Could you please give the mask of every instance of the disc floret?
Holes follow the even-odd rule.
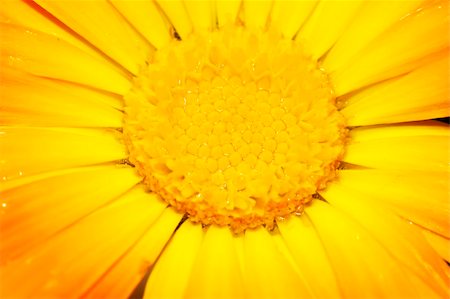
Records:
[[[191,220],[206,225],[228,225],[237,232],[262,225],[271,228],[276,219],[302,210],[315,194],[334,178],[339,159],[342,154],[345,134],[344,122],[334,103],[333,91],[324,72],[303,51],[301,46],[272,32],[255,32],[232,26],[218,32],[198,33],[183,41],[174,41],[166,48],[158,51],[136,80],[134,89],[126,96],[125,138],[130,154],[130,161],[135,165],[150,189],[179,211],[187,214]]]

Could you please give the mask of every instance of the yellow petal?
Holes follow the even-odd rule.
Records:
[[[429,136],[437,136],[450,137],[450,132],[448,126],[442,122],[438,121],[430,120],[428,121],[414,122],[389,125],[382,125],[366,127],[360,127],[350,131],[350,138],[353,142],[358,143],[366,141],[373,141],[379,139],[402,137]]]
[[[354,17],[360,8],[362,1],[332,0],[322,0],[315,8],[311,15],[296,36],[296,40],[302,43],[314,59],[318,59],[326,52],[330,49]]]
[[[412,275],[406,274],[407,279],[409,279],[410,283],[414,286],[417,291],[416,295],[415,293],[415,298],[449,298],[448,294],[443,297],[441,296],[438,297],[435,291],[427,285],[424,281],[419,279],[417,276]],[[447,267],[447,276],[450,277],[450,272]],[[447,290],[448,288],[448,282],[447,284]]]
[[[191,276],[184,298],[191,298],[195,299],[208,298],[244,298],[244,292],[243,279],[236,250],[234,237],[230,230],[226,227],[222,228],[215,226],[210,226],[206,233],[197,258],[193,267]]]
[[[445,261],[450,261],[450,242],[449,238],[446,238],[442,236],[432,232],[419,226],[417,226],[421,231],[424,235],[427,240],[433,248],[441,257],[441,258],[447,260]]]
[[[406,277],[402,268],[376,240],[356,222],[353,221],[328,204],[318,200],[306,209],[306,213],[310,218],[321,239],[335,271],[336,276],[344,298],[413,298],[416,294],[414,288]]]
[[[4,180],[20,177],[47,171],[87,165],[119,160],[128,157],[124,147],[121,143],[117,132],[113,131],[89,129],[57,129],[4,127],[0,129],[0,149],[1,153],[0,164],[0,177]]]
[[[210,30],[215,27],[215,9],[212,1],[198,0],[194,1],[186,1],[184,2],[187,12],[190,17],[193,26],[195,31],[206,30]]]
[[[108,56],[133,74],[138,74],[139,67],[143,65],[147,59],[152,49],[148,45],[126,22],[120,14],[116,11],[112,5],[105,0],[89,1],[72,1],[36,0],[37,3],[82,37],[88,41]]]
[[[245,273],[245,249],[244,242],[245,236],[244,234],[234,235],[234,248],[237,254],[238,262],[239,260],[240,271],[241,273]]]
[[[193,30],[193,26],[191,22],[190,18],[187,12],[183,0],[156,0],[156,2],[168,18],[175,29],[179,36],[183,39],[187,38],[192,31]]]
[[[69,81],[93,87],[120,94],[124,94],[129,90],[131,83],[126,76],[119,72],[108,62],[99,60],[74,46],[54,36],[50,35],[24,27],[0,23],[0,46],[2,50],[0,53],[0,58],[1,66],[7,65],[35,75]],[[51,55],[51,53],[58,53],[58,55]]]
[[[421,4],[426,0],[404,0],[400,1],[366,1],[355,16],[353,20],[324,59],[323,66],[328,72],[333,72],[341,69],[345,66],[352,63],[352,61],[358,54],[362,50],[374,39],[397,22],[403,17],[412,12]]]
[[[276,30],[280,30],[283,35],[288,38],[293,38],[297,32],[301,27],[306,20],[317,4],[319,0],[305,0],[301,1],[275,1],[274,0],[270,26]]]
[[[110,269],[82,298],[128,298],[131,293],[151,268],[174,232],[175,228],[181,220],[182,214],[177,213],[170,207],[165,209],[162,215],[156,219],[149,229],[145,233],[136,245]],[[155,196],[151,196],[146,200],[156,200]]]
[[[244,277],[245,285],[247,289],[247,298],[269,299],[270,298],[312,298],[313,296],[298,272],[294,268],[286,256],[277,246],[274,239],[264,227],[256,230],[248,230],[245,232],[244,247],[244,269],[245,267]]]
[[[336,278],[332,267],[321,242],[320,237],[315,230],[308,218],[303,217],[291,217],[284,221],[278,221],[278,227],[299,268],[302,273],[307,285],[310,287],[316,298],[341,298],[341,292],[337,284]]]
[[[350,142],[347,147],[345,155],[342,160],[349,163],[373,168],[386,169],[422,170],[437,171],[449,171],[448,154],[450,149],[450,145],[448,141],[448,128],[446,128],[446,134],[439,134],[444,130],[440,128],[436,131],[434,127],[408,125],[389,128],[359,128],[352,130]],[[405,131],[409,132],[407,134],[390,136],[391,132],[403,132]],[[422,133],[427,129],[440,132],[438,134],[428,133]],[[368,138],[367,135],[377,135],[377,138]],[[399,127],[401,130],[394,130]],[[382,135],[387,132],[385,136]]]
[[[203,241],[204,235],[201,225],[193,224],[189,221],[185,221],[178,229],[167,247],[154,267],[147,282],[144,298],[169,298],[173,299],[180,298],[184,298],[185,291],[192,273],[194,262],[198,255]]]
[[[428,61],[428,55],[442,51],[448,48],[449,42],[449,27],[448,1],[436,1],[434,5],[418,11],[406,17],[370,43],[361,51],[359,55],[341,68],[330,75],[337,95],[342,95],[368,85],[374,83],[407,73]]]
[[[428,284],[430,288],[434,289],[436,293],[446,297],[446,277],[445,270],[447,266],[443,260],[434,252],[420,233],[413,226],[397,216],[390,210],[376,203],[366,199],[365,195],[350,190],[337,182],[332,184],[324,191],[320,193],[329,203],[359,223],[381,244],[386,247],[397,262],[401,263],[403,267],[422,279],[424,283]]]
[[[0,72],[0,79],[2,83],[0,90],[2,105],[0,109],[0,125],[22,125],[45,126],[74,127],[122,127],[123,114],[115,108],[119,106],[119,99],[110,95],[65,82],[51,80],[16,71],[8,67],[1,67]]]
[[[440,136],[415,136],[413,137],[403,137],[380,139],[357,143],[351,143],[347,148],[347,152],[343,159],[343,161],[353,164],[381,169],[427,170],[432,171],[448,171],[448,156],[450,145],[448,142],[448,137]]]
[[[41,180],[58,176],[69,174],[75,171],[82,169],[86,167],[80,167],[78,168],[67,168],[35,174],[27,176],[23,176],[11,179],[4,178],[0,179],[0,193],[6,190],[18,187]]]
[[[217,21],[219,26],[219,27],[223,27],[225,25],[230,24],[234,24],[236,20],[238,13],[239,9],[241,6],[241,0],[216,0]]]
[[[450,88],[448,83],[449,73],[449,60],[448,53],[446,52],[440,55],[437,60],[415,70],[405,76],[381,83],[364,90],[348,99],[345,108],[341,110],[347,120],[347,124],[351,126],[359,126],[388,123],[392,123],[446,117],[449,115],[450,107]]]
[[[32,250],[22,259],[10,263],[0,270],[2,278],[0,290],[2,298],[79,298],[119,260],[143,235],[149,228],[154,220],[161,214],[164,204],[161,209],[155,207],[155,201],[149,200],[148,196],[139,189],[133,189],[112,203],[88,215],[74,224]],[[24,284],[23,277],[28,278]]]
[[[83,168],[64,174],[41,180],[2,192],[2,212],[0,216],[0,232],[2,236],[1,250],[2,264],[12,258],[16,258],[62,229],[88,214],[126,191],[141,180],[130,167],[103,166]]]
[[[54,36],[67,42],[97,58],[102,58],[98,51],[97,51],[71,33],[69,29],[59,22],[53,17],[47,13],[38,5],[32,1],[24,0],[9,0],[0,2],[0,22],[19,25],[30,28],[36,31],[40,31]]]
[[[449,187],[448,174],[444,172],[422,172],[410,171],[410,172],[390,170],[345,170],[339,172],[339,184],[346,188],[362,193],[367,200],[371,199],[380,204],[384,204],[393,210],[399,215],[418,224],[444,236],[450,237],[450,221],[448,217],[450,213],[449,192]]]
[[[169,41],[171,39],[169,26],[157,7],[153,1],[140,1],[118,0],[109,0],[118,11],[119,11],[152,45],[158,49],[166,45]]]
[[[267,23],[267,20],[270,14],[273,4],[273,0],[243,0],[244,22],[246,27],[255,28],[259,28],[264,29]]]

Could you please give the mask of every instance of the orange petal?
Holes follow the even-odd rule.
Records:
[[[419,226],[417,226],[421,231],[422,232],[429,243],[437,253],[438,254],[440,255],[442,259],[446,260],[448,263],[450,260],[450,239],[430,231]]]
[[[72,170],[71,172],[44,179],[8,190],[2,191],[2,211],[0,217],[0,232],[2,236],[2,241],[0,248],[2,257],[2,263],[7,263],[9,259],[16,258],[61,230],[103,205],[119,196],[141,180],[130,167],[102,166],[100,167],[90,167]]]
[[[128,298],[133,290],[143,278],[151,268],[171,237],[181,219],[182,214],[177,213],[169,207],[154,222],[151,226],[138,242],[116,263],[95,284],[87,293],[83,295],[83,298]],[[156,200],[155,195],[147,200]]]
[[[128,77],[117,71],[110,63],[105,60],[100,60],[62,40],[57,37],[24,27],[0,23],[0,46],[2,50],[0,53],[0,61],[2,66],[7,65],[35,75],[51,78],[69,81],[120,94],[126,93],[132,85]],[[49,55],[49,53],[58,53],[58,55]]]
[[[138,188],[130,191],[112,203],[88,215],[31,251],[22,259],[14,261],[1,268],[0,273],[2,277],[0,290],[2,298],[28,298],[32,297],[47,298],[78,298],[106,273],[145,233],[161,213],[165,206],[159,202],[150,200],[146,193]],[[27,277],[26,283],[22,280]]]
[[[64,2],[52,0],[35,0],[38,4],[53,15],[58,19],[123,67],[135,75],[139,73],[139,67],[143,65],[151,52],[151,47],[145,42],[143,38],[132,29],[112,5],[105,0],[89,1],[64,1]]]
[[[115,96],[62,81],[57,81],[31,75],[3,66],[0,70],[0,79],[2,83],[0,90],[2,105],[0,109],[0,125],[22,125],[45,126],[74,127],[121,127],[123,115],[118,109],[121,105],[121,101]]]
[[[9,0],[0,2],[0,22],[13,24],[22,26],[54,36],[67,42],[72,45],[97,58],[103,58],[98,51],[88,44],[76,37],[70,29],[49,14],[38,5],[31,0]]]

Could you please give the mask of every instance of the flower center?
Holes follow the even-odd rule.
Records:
[[[228,225],[236,232],[263,225],[270,229],[277,218],[300,212],[316,193],[334,178],[337,165],[344,148],[345,130],[343,118],[335,107],[333,93],[326,76],[303,51],[300,45],[273,32],[257,32],[238,27],[229,27],[217,32],[197,33],[182,41],[173,40],[166,48],[159,50],[137,78],[133,89],[125,96],[126,110],[124,134],[130,157],[149,188],[177,210],[186,214],[192,221],[204,224]]]

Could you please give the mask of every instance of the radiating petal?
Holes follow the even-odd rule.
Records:
[[[449,148],[448,137],[440,136],[415,136],[413,137],[402,137],[381,139],[349,144],[347,148],[347,154],[344,156],[343,161],[353,164],[382,169],[426,170],[435,171],[448,171],[448,156]]]
[[[326,56],[323,62],[324,68],[329,72],[333,72],[340,69],[344,66],[352,63],[352,61],[358,54],[362,50],[374,39],[389,28],[399,21],[404,17],[417,9],[425,0],[403,0],[401,1],[366,1],[356,15],[352,21]]]
[[[448,262],[450,261],[450,239],[442,236],[438,234],[432,232],[419,226],[417,226],[421,231],[429,243],[433,248],[440,256],[440,257]]]
[[[444,236],[450,237],[450,221],[448,217],[450,213],[449,188],[448,173],[442,172],[425,172],[413,171],[407,172],[400,170],[344,170],[339,173],[339,184],[346,188],[359,192],[368,200],[372,200],[380,204],[384,204],[393,210],[399,215],[405,218]]]
[[[193,30],[193,26],[189,16],[187,12],[183,0],[155,0],[157,4],[161,7],[162,10],[169,19],[178,34],[182,39],[187,38],[192,31]]]
[[[120,100],[115,96],[61,81],[57,81],[31,75],[3,66],[0,70],[0,92],[1,96],[0,119],[0,125],[23,125],[69,127],[122,127],[123,114],[118,109]]]
[[[2,127],[0,129],[0,150],[1,154],[0,163],[0,178],[6,180],[47,171],[120,160],[126,158],[127,156],[124,146],[120,141],[120,134],[116,131],[112,131],[96,129],[69,129]]]
[[[247,290],[247,298],[269,299],[270,298],[313,298],[312,294],[298,272],[296,270],[286,257],[280,250],[275,242],[274,237],[264,228],[253,230],[248,230],[245,232],[244,245],[244,279]]]
[[[409,129],[409,135],[388,136],[390,134],[383,135],[385,131],[389,132],[389,129],[375,127],[371,128],[354,129],[351,133],[351,139],[346,149],[346,153],[342,160],[349,163],[369,167],[381,169],[425,170],[432,171],[449,171],[448,155],[450,148],[448,133],[450,131],[446,128],[447,134],[439,134],[441,135],[423,133],[425,126],[416,125],[418,126],[411,125],[410,127],[406,126],[400,132]],[[369,139],[365,136],[373,134],[379,135],[378,138]],[[417,133],[414,133],[416,127]],[[440,132],[444,130],[436,130]]]
[[[448,126],[442,122],[431,120],[427,121],[404,123],[388,125],[384,125],[361,127],[354,129],[350,131],[350,139],[354,142],[358,143],[368,141],[373,141],[379,139],[402,137],[431,136],[437,136],[450,137],[450,131]]]
[[[280,30],[283,35],[288,38],[293,38],[298,31],[311,13],[318,2],[318,0],[306,0],[300,1],[290,0],[288,1],[274,1],[272,13],[271,18],[271,22],[270,26],[276,30]]]
[[[153,1],[138,1],[116,0],[109,0],[118,11],[147,39],[152,45],[158,49],[166,45],[171,38],[170,33],[169,25],[160,12],[156,5]]]
[[[130,167],[102,166],[100,167],[90,167],[72,170],[72,172],[44,179],[1,192],[1,199],[2,207],[0,217],[0,233],[2,237],[0,248],[2,259],[1,264],[8,262],[12,258],[16,258],[41,242],[47,239],[59,231],[117,197],[141,180]]]
[[[128,298],[131,292],[142,279],[153,265],[174,232],[176,227],[181,219],[182,215],[174,211],[169,206],[158,219],[157,218],[151,226],[138,242],[116,263],[95,284],[87,293],[83,295],[83,298]],[[149,196],[148,200],[156,200],[155,196]]]
[[[175,233],[172,239],[154,267],[147,282],[144,298],[183,298],[190,278],[192,274],[194,263],[199,253],[204,238],[204,234],[201,225],[193,224],[189,221],[185,221]]]
[[[245,298],[244,293],[243,279],[237,254],[235,247],[235,239],[232,233],[227,227],[223,228],[212,226],[208,228],[196,260],[193,267],[191,276],[184,298],[191,298],[195,299],[208,298],[226,299],[233,298]]]
[[[448,48],[449,44],[450,32],[448,8],[448,1],[438,1],[433,5],[417,12],[407,16],[399,22],[370,43],[361,51],[359,55],[330,75],[337,95],[342,95],[368,85],[404,74],[429,61],[428,56]]]
[[[430,119],[449,116],[450,110],[450,93],[449,80],[450,76],[449,69],[449,60],[448,53],[444,52],[437,60],[417,69],[410,73],[402,77],[393,79],[373,86],[349,98],[346,103],[345,108],[340,110],[346,118],[348,126],[359,126],[388,123],[392,123]]]
[[[19,25],[52,35],[63,40],[97,58],[103,58],[93,47],[76,37],[70,29],[66,27],[55,18],[54,18],[39,6],[31,0],[8,0],[0,2],[0,22]]]
[[[321,242],[320,237],[315,230],[310,221],[307,217],[292,217],[283,221],[278,221],[278,227],[299,268],[302,273],[307,285],[310,287],[316,298],[340,298],[341,294],[333,269]]]
[[[215,8],[212,1],[202,0],[195,1],[186,1],[184,2],[187,12],[190,17],[194,30],[198,31],[203,30],[210,30],[215,27],[215,20],[216,22],[215,13]]]
[[[87,1],[69,1],[41,0],[34,0],[41,6],[108,56],[132,73],[136,75],[149,56],[151,49],[147,43],[130,27],[112,5],[105,0]]]
[[[295,39],[303,45],[312,55],[314,59],[318,59],[326,52],[330,49],[357,13],[361,6],[362,1],[334,0],[322,0],[315,8],[311,15],[297,34]]]
[[[244,22],[246,27],[264,29],[267,23],[267,20],[270,14],[273,4],[273,0],[243,0]]]
[[[337,182],[329,186],[325,191],[321,192],[322,196],[335,207],[363,226],[393,257],[395,261],[402,264],[404,268],[410,271],[420,278],[440,295],[444,297],[448,296],[446,289],[446,276],[447,266],[443,260],[434,252],[420,233],[413,226],[397,216],[388,208],[366,199],[364,195],[354,192]]]
[[[11,189],[25,185],[31,183],[53,177],[58,176],[69,174],[75,171],[80,168],[66,168],[62,169],[35,174],[27,176],[23,176],[11,179],[7,179],[5,176],[0,179],[0,193],[6,190]]]
[[[0,59],[1,65],[7,65],[35,75],[74,82],[85,85],[120,94],[124,94],[129,90],[131,83],[127,77],[118,71],[108,62],[99,60],[74,46],[54,36],[50,35],[24,27],[0,23],[0,46],[2,50],[0,53]],[[49,53],[58,53],[58,55],[49,55]]]
[[[230,24],[234,24],[236,20],[239,9],[241,6],[241,0],[216,0],[217,21],[218,23],[219,28],[224,26],[225,25]]]
[[[405,276],[405,272],[381,245],[373,237],[358,224],[328,204],[318,200],[306,208],[306,213],[310,218],[320,237],[331,263],[336,271],[335,273],[344,298],[413,298],[417,292]]]
[[[51,298],[78,298],[85,292],[141,238],[161,213],[165,206],[159,202],[150,200],[148,196],[139,189],[133,189],[109,205],[87,216],[30,252],[22,259],[10,263],[0,269],[0,273],[2,277],[0,292],[2,298]],[[26,276],[26,283],[23,282]]]

